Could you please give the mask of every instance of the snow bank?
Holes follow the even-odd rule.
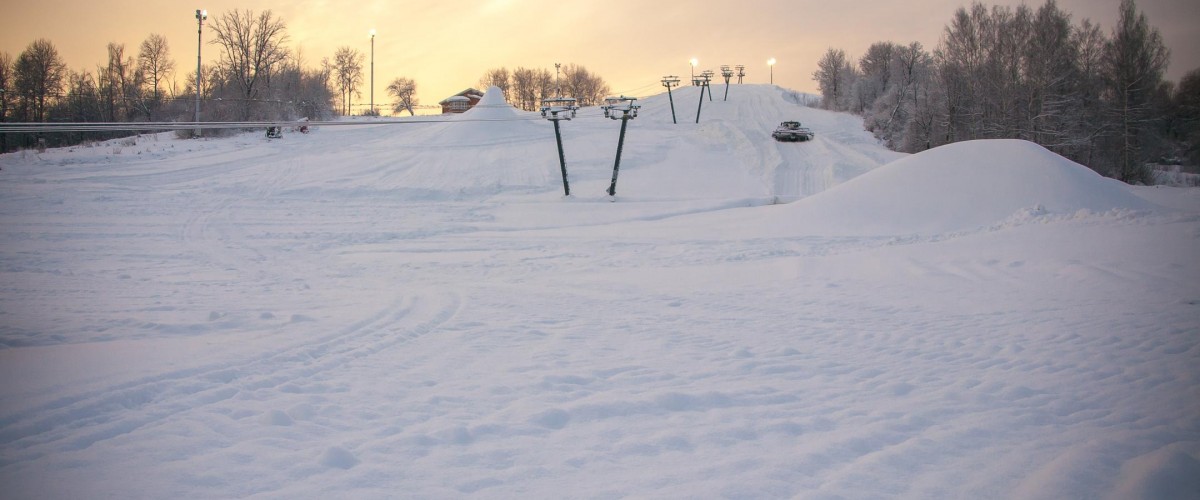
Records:
[[[1030,142],[1018,140],[976,140],[947,145],[897,160],[827,191],[795,203],[786,214],[791,220],[799,220],[804,227],[835,234],[925,234],[953,232],[987,227],[1021,214],[1072,214],[1082,210],[1093,212],[1152,209],[1153,205],[1134,195],[1128,187]]]

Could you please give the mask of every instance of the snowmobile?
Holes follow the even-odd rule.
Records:
[[[782,142],[800,142],[812,140],[815,134],[809,129],[804,127],[797,121],[784,121],[772,132],[772,137],[776,140]]]

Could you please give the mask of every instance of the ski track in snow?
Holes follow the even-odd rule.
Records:
[[[854,217],[838,200],[885,196],[900,222],[920,199],[965,186],[882,190],[865,175],[901,156],[878,147],[857,118],[794,106],[776,86],[732,86],[728,102],[705,100],[700,125],[694,124],[695,87],[674,92],[679,125],[671,125],[666,95],[644,99],[642,113],[629,127],[616,203],[606,196],[619,124],[586,109],[562,126],[573,195],[563,198],[552,129],[543,120],[336,127],[268,142],[256,134],[198,141],[177,141],[168,134],[0,159],[0,377],[0,476],[8,498],[148,497],[369,498],[655,497],[812,498],[1174,498],[1195,492],[1200,471],[1200,280],[1200,199],[1194,190],[1082,188],[1093,210],[1032,206],[1017,191],[984,201],[1012,214],[980,225],[982,208],[951,206],[939,230],[842,231],[836,224]],[[808,143],[776,144],[768,133],[786,119],[800,119],[818,135]],[[964,145],[1005,151],[1075,176],[1079,172],[1019,143]],[[527,119],[530,115],[492,107],[479,112]],[[1133,193],[1170,208],[1146,208],[1130,200]]]

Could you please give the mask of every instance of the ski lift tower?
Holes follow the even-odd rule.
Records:
[[[624,140],[627,124],[630,119],[636,118],[640,105],[634,104],[637,98],[631,97],[622,96],[618,97],[610,97],[605,99],[606,104],[603,107],[605,117],[612,119],[621,119],[621,126],[614,165],[613,174],[610,186],[606,192],[611,196],[615,196],[615,192]]]
[[[700,93],[696,118],[696,122],[698,125],[702,106],[705,89],[709,87],[710,77],[702,74],[693,77],[693,86],[700,86]]]
[[[564,188],[564,196],[570,196],[569,185],[564,152],[559,123],[560,120],[569,120],[575,117],[577,108],[576,99],[561,97],[545,99],[542,101],[541,114],[543,117],[553,122],[556,138],[561,171]]]
[[[732,71],[728,65],[721,65],[721,73],[724,78],[726,86],[725,92],[724,101],[727,101],[729,88],[730,80],[733,75]]]
[[[736,75],[738,78],[738,84],[742,84],[743,82],[742,80],[745,75],[745,65],[736,65],[735,68],[737,71]]]
[[[671,92],[671,87],[679,85],[679,78],[673,75],[672,75],[662,77],[662,84],[667,88],[672,114],[673,123],[677,125],[677,122],[673,102],[673,98]]]
[[[701,75],[703,77],[710,82],[715,73],[711,70],[704,70]],[[712,101],[711,88],[706,84],[707,89],[710,102]]]

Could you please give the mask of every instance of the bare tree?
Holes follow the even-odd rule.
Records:
[[[170,57],[170,51],[166,38],[158,34],[151,34],[141,44],[138,59],[139,68],[150,91],[148,98],[142,106],[146,115],[147,120],[152,120],[153,112],[162,106],[164,95],[164,85],[174,71],[175,63]]]
[[[537,70],[521,67],[519,67],[511,74],[512,90],[514,105],[525,111],[533,111],[539,109],[540,105],[537,84]]]
[[[214,38],[211,42],[222,47],[220,65],[222,72],[238,91],[243,103],[242,110],[242,119],[250,119],[253,101],[257,98],[263,87],[268,85],[272,69],[287,58],[287,49],[282,45],[287,41],[286,26],[282,20],[274,17],[270,9],[256,15],[250,10],[226,12],[212,23]]]
[[[1078,76],[1075,85],[1078,98],[1078,108],[1071,118],[1070,126],[1074,147],[1067,156],[1100,172],[1097,161],[1098,145],[1108,128],[1102,115],[1104,87],[1104,79],[1102,62],[1104,49],[1107,44],[1107,38],[1098,26],[1085,18],[1072,32],[1071,43],[1075,48],[1076,57],[1075,66]]]
[[[6,122],[13,98],[13,64],[12,57],[6,52],[0,52],[0,122]]]
[[[511,102],[510,95],[510,74],[508,69],[503,67],[488,70],[480,79],[479,83],[485,93],[490,86],[495,86],[501,89],[506,102]]]
[[[125,58],[124,44],[109,43],[107,47],[108,55],[108,61],[106,66],[100,68],[98,81],[100,91],[105,100],[105,119],[111,121],[121,121],[127,119],[131,97],[136,97],[134,80],[138,77],[134,75],[132,58]]]
[[[396,99],[394,106],[394,112],[398,113],[406,109],[411,116],[415,116],[414,107],[418,104],[416,96],[416,83],[412,79],[401,77],[397,77],[386,88],[387,92]]]
[[[0,52],[0,123],[8,121],[8,116],[14,100],[13,72],[14,72],[12,57],[6,52]],[[6,152],[8,139],[7,134],[0,132],[0,153]]]
[[[66,67],[53,44],[48,39],[38,39],[30,44],[18,57],[14,69],[14,88],[17,99],[19,121],[46,121],[48,108],[47,104],[49,100],[60,93],[67,72]]]
[[[1158,88],[1166,69],[1169,54],[1157,29],[1151,28],[1144,14],[1137,12],[1134,0],[1121,0],[1118,23],[1104,52],[1103,62],[1108,79],[1107,86],[1112,98],[1108,107],[1108,113],[1114,125],[1115,137],[1112,145],[1116,153],[1112,176],[1125,182],[1149,182],[1149,172],[1145,165],[1150,155],[1147,147],[1150,122],[1154,119],[1152,100],[1153,94]]]
[[[1200,68],[1190,71],[1182,78],[1176,90],[1174,98],[1179,130],[1179,134],[1184,146],[1184,155],[1193,166],[1200,166]]]
[[[610,91],[609,87],[600,76],[593,74],[583,66],[572,63],[563,66],[562,86],[565,93],[576,99],[579,106],[592,106],[600,104]]]
[[[352,112],[351,100],[353,95],[360,95],[359,88],[363,80],[363,54],[354,49],[344,46],[336,50],[333,66],[335,78],[337,82],[342,102],[342,114],[349,116]]]

